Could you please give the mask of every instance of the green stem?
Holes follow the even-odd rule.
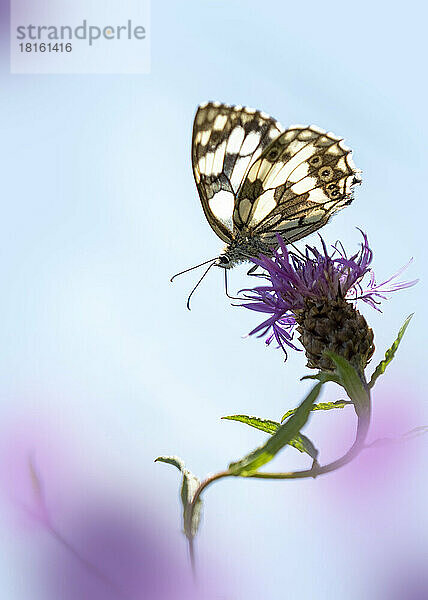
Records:
[[[190,524],[192,521],[194,509],[199,498],[202,492],[211,484],[215,481],[222,478],[232,476],[234,475],[228,471],[223,471],[209,477],[202,482],[201,483],[196,491],[191,504],[191,508],[188,514],[188,520]]]
[[[187,517],[185,530],[191,531],[190,525],[193,519],[193,514],[198,500],[202,492],[211,484],[215,481],[224,477],[228,477],[233,475],[228,471],[224,471],[211,476],[206,479],[201,483],[196,491],[191,504],[190,509],[187,513]],[[189,553],[190,561],[194,578],[196,579],[196,565],[194,541],[194,536],[187,536]]]
[[[202,482],[196,491],[194,496],[188,513],[189,523],[192,521],[194,509],[198,500],[205,489],[214,482],[225,477],[241,477],[265,479],[291,479],[314,478],[322,474],[334,471],[350,462],[360,453],[364,446],[370,423],[371,410],[370,401],[365,406],[363,410],[358,410],[357,415],[358,420],[355,441],[349,450],[340,458],[323,466],[314,463],[310,469],[298,471],[279,473],[257,472],[247,476],[236,475],[228,471],[223,471],[209,477]],[[188,538],[189,546],[189,550],[193,571],[195,568],[195,560],[193,538]]]
[[[370,412],[358,415],[358,420],[356,438],[351,448],[340,458],[328,464],[321,466],[316,463],[310,469],[298,471],[281,473],[257,472],[248,476],[252,478],[269,479],[289,479],[314,478],[319,475],[334,471],[349,463],[364,449],[364,445],[370,422]]]
[[[189,537],[187,538],[188,542],[189,554],[192,571],[194,580],[196,581],[196,565],[195,561],[194,542],[194,537]]]

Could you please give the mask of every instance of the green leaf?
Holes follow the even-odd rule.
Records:
[[[232,415],[223,417],[221,419],[237,421],[241,422],[272,435],[281,427],[280,423],[270,420],[244,415]],[[288,444],[303,453],[307,453],[315,461],[318,455],[318,451],[310,440],[305,435],[300,434],[288,442]],[[298,409],[293,409],[293,414]]]
[[[244,415],[232,415],[223,417],[221,419],[228,420],[238,421],[265,432],[271,435],[275,433],[280,426],[280,423],[270,420]]]
[[[330,382],[331,381],[336,383],[341,384],[340,379],[336,374],[332,372],[320,371],[320,372],[313,375],[307,375],[301,378],[301,380],[312,379],[318,380],[322,383]]]
[[[306,436],[302,434],[297,434],[289,443],[289,445],[295,448],[301,452],[308,454],[316,462],[319,452],[310,439]]]
[[[265,444],[261,446],[239,461],[229,464],[229,470],[234,475],[249,476],[269,461],[286,445],[294,438],[295,438],[308,419],[311,409],[321,390],[322,384],[318,383],[312,389],[308,395],[288,421],[279,427],[275,433],[269,438]]]
[[[339,400],[332,402],[327,402],[314,404],[311,411],[325,410],[329,410],[339,408],[343,408],[353,403],[346,400]],[[281,420],[281,424],[292,415],[295,413],[296,409],[291,409],[285,413]]]
[[[359,374],[352,364],[344,358],[330,351],[324,353],[331,359],[335,366],[336,372],[340,379],[340,383],[347,393],[354,405],[356,413],[359,415],[366,413],[370,410],[370,397],[368,391],[364,385],[362,380]]]
[[[183,472],[184,469],[185,471],[185,465],[183,461],[179,457],[173,456],[161,456],[156,458],[154,462],[161,462],[165,463],[170,464],[176,467],[179,471]]]
[[[155,459],[155,462],[161,462],[173,465],[181,472],[183,476],[180,494],[183,508],[183,527],[185,535],[188,539],[192,539],[197,533],[200,522],[202,507],[202,502],[201,498],[198,499],[194,508],[192,518],[190,519],[191,512],[190,508],[196,491],[200,484],[199,479],[186,468],[184,462],[179,458],[175,456],[162,456]]]
[[[387,349],[385,353],[385,357],[378,365],[372,375],[371,379],[369,383],[369,388],[372,388],[379,376],[383,374],[389,364],[393,359],[400,343],[409,324],[413,316],[413,313],[408,316],[403,325],[400,329],[396,338],[391,347]]]

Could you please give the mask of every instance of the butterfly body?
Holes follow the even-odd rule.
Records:
[[[351,187],[360,182],[359,173],[352,161],[351,150],[344,145],[342,139],[317,127],[296,125],[284,130],[280,124],[263,112],[240,106],[230,106],[213,101],[199,106],[194,121],[192,145],[192,162],[194,177],[206,218],[214,231],[227,245],[216,264],[227,269],[262,254],[269,254],[276,248],[278,233],[288,244],[301,239],[325,225],[332,215],[353,200]]]
[[[224,268],[229,269],[241,263],[246,262],[253,257],[257,257],[261,254],[266,255],[270,255],[272,251],[272,247],[265,243],[257,237],[251,235],[251,232],[242,231],[238,233],[236,237],[228,244],[218,259],[217,266]]]

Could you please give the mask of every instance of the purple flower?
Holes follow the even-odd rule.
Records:
[[[302,314],[307,315],[309,305],[325,306],[329,303],[337,309],[337,303],[348,303],[354,306],[359,299],[378,310],[378,306],[388,293],[414,285],[417,281],[392,283],[402,272],[405,267],[384,282],[377,284],[371,267],[373,256],[366,234],[362,232],[363,239],[360,249],[356,254],[348,258],[341,243],[335,243],[330,252],[321,236],[322,251],[314,247],[306,246],[305,253],[300,255],[288,250],[283,239],[277,235],[279,246],[271,257],[262,255],[257,259],[253,259],[254,263],[264,269],[267,273],[260,276],[268,281],[267,285],[244,290],[244,307],[270,316],[249,333],[261,337],[269,333],[265,343],[270,344],[274,339],[285,352],[285,346],[297,349],[292,340],[296,325],[302,325]]]

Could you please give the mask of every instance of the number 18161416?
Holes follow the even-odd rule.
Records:
[[[21,52],[50,52],[72,52],[72,43],[54,43],[34,42],[32,43],[28,42],[26,43],[20,43],[19,46]]]

